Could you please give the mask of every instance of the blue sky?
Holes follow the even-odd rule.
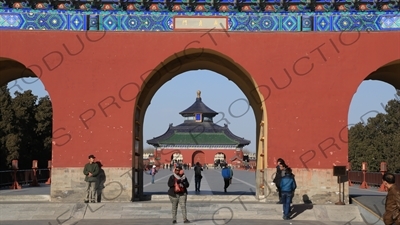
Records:
[[[251,141],[251,143],[247,148],[251,151],[255,151],[256,144],[255,129],[255,118],[252,108],[248,105],[246,97],[240,89],[235,84],[220,74],[205,70],[188,71],[178,76],[166,83],[157,91],[150,104],[145,115],[144,128],[144,139],[147,140],[163,134],[167,130],[170,123],[177,125],[183,122],[183,118],[178,114],[195,102],[197,90],[201,90],[202,101],[213,110],[222,113],[214,118],[214,122],[222,126],[227,123],[232,132],[238,136],[243,137]],[[396,91],[394,87],[389,84],[378,81],[365,81],[362,82],[352,100],[349,111],[349,124],[354,124],[360,122],[367,121],[367,118],[375,116],[377,112],[385,112],[381,104],[385,105],[390,99],[394,99]],[[9,88],[14,87],[10,90],[13,94],[15,91],[32,90],[34,94],[40,97],[47,95],[47,92],[40,81],[30,84],[25,84],[35,81],[35,78],[29,79],[25,78],[25,82],[18,80],[9,83]],[[13,82],[17,82],[23,90],[16,88]],[[223,116],[224,113],[226,120],[222,120]],[[146,143],[143,148],[149,147]]]

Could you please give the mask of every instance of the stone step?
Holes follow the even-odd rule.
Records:
[[[51,199],[50,195],[0,195],[0,202],[50,202],[51,200]]]
[[[1,207],[0,212],[1,216],[0,220],[26,220],[43,219],[64,221],[68,220],[91,219],[130,219],[161,218],[171,218],[171,203],[163,202],[104,203],[93,203],[89,204],[79,203],[45,203],[20,203],[0,204]],[[187,202],[188,219],[193,220],[208,220],[253,219],[280,220],[282,216],[282,205],[261,203],[239,203],[221,202],[217,203],[195,202]],[[294,220],[332,221],[345,223],[350,221],[359,222],[363,221],[357,206],[353,205],[346,205],[342,206],[332,205],[316,205],[294,204],[292,212],[295,216]],[[177,214],[181,214],[179,206]]]

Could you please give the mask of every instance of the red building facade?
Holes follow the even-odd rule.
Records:
[[[184,118],[184,122],[176,126],[170,125],[167,131],[162,135],[147,141],[148,144],[152,145],[156,148],[155,155],[157,163],[161,165],[177,163],[192,165],[198,162],[202,165],[206,165],[210,166],[217,165],[224,162],[230,164],[237,158],[243,158],[242,148],[250,143],[250,141],[235,135],[231,132],[226,124],[222,127],[214,123],[213,119],[218,113],[211,109],[202,102],[200,90],[198,91],[196,101],[188,108],[180,113]]]
[[[75,201],[82,198],[84,186],[82,168],[87,162],[88,155],[93,154],[103,163],[103,168],[114,183],[108,184],[105,195],[117,196],[114,201],[130,201],[141,195],[143,187],[143,123],[147,108],[153,96],[162,85],[176,76],[189,70],[208,69],[227,77],[241,89],[248,99],[256,117],[256,149],[257,153],[256,194],[276,201],[275,189],[271,184],[277,159],[282,157],[293,168],[298,186],[295,199],[307,195],[313,203],[337,200],[337,180],[332,171],[332,165],[346,165],[348,161],[348,111],[354,94],[362,81],[372,79],[389,83],[400,89],[400,33],[387,31],[299,32],[225,32],[212,31],[203,33],[182,31],[166,32],[147,32],[33,31],[7,30],[0,32],[0,84],[4,85],[18,78],[33,77],[40,79],[51,98],[53,111],[53,153],[51,197],[55,201]],[[19,84],[14,82],[11,86],[15,90]]]

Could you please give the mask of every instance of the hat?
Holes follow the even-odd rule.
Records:
[[[177,165],[175,169],[177,169],[182,170],[182,166],[178,165],[178,167]]]
[[[155,166],[157,165],[153,165],[153,168],[157,167]]]
[[[95,159],[93,158],[97,158],[93,155],[89,155],[88,159],[89,157],[89,159],[91,158]]]

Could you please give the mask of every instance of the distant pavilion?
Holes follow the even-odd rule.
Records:
[[[195,102],[188,108],[180,113],[184,118],[184,122],[176,126],[170,125],[167,131],[162,135],[147,141],[147,143],[155,147],[155,157],[159,164],[169,164],[172,162],[178,162],[184,164],[189,164],[194,165],[197,161],[202,165],[206,164],[211,165],[221,162],[226,162],[229,164],[235,161],[238,162],[243,160],[243,147],[250,144],[250,141],[235,135],[230,131],[226,123],[223,127],[214,123],[213,119],[218,113],[206,106],[202,101],[201,96],[201,92],[197,90],[197,97]]]

